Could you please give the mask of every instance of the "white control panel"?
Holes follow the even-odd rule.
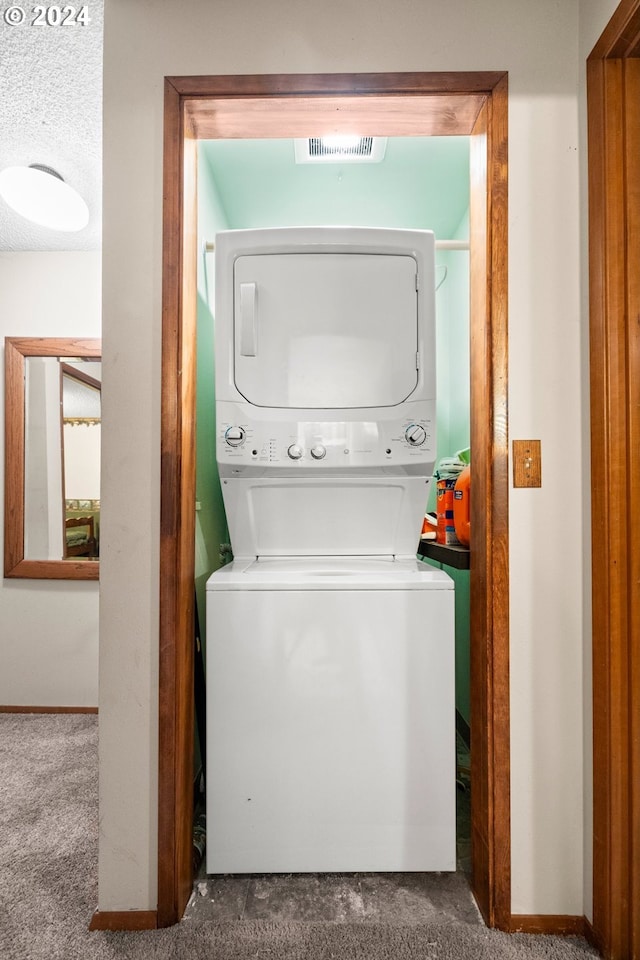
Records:
[[[317,421],[274,419],[257,420],[251,416],[251,408],[235,404],[218,405],[217,456],[222,475],[253,473],[255,467],[270,472],[279,467],[287,472],[346,471],[396,467],[409,474],[430,474],[435,458],[435,424],[432,416],[425,416],[427,404],[416,404],[411,416],[400,417],[371,420],[334,421],[326,419]]]

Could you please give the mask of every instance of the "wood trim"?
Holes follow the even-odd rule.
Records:
[[[472,693],[470,700],[472,806],[471,811],[472,871],[472,890],[485,921],[491,926],[491,890],[493,883],[493,861],[490,850],[490,754],[487,736],[489,729],[489,657],[485,639],[490,633],[490,595],[486,569],[486,546],[490,544],[489,532],[490,518],[489,510],[478,510],[478,503],[485,503],[485,495],[480,501],[475,491],[482,488],[486,496],[490,483],[490,460],[487,455],[490,432],[490,399],[482,375],[489,362],[488,285],[490,246],[488,223],[487,155],[488,108],[484,107],[477,120],[470,142],[470,237],[474,239],[470,246],[470,295],[475,321],[470,328],[470,407],[473,412],[477,406],[487,411],[488,417],[472,420],[471,442],[474,453],[473,475],[474,496],[471,500],[471,552],[470,601],[470,668]]]
[[[158,871],[158,920],[161,927],[174,922],[179,911],[175,890],[177,868],[175,828],[176,793],[179,789],[176,770],[178,693],[176,682],[176,658],[183,655],[186,637],[178,632],[178,608],[182,595],[179,570],[180,502],[182,479],[180,465],[182,412],[180,382],[181,304],[181,253],[180,230],[183,218],[181,189],[182,155],[184,135],[180,97],[173,85],[165,80],[164,99],[164,169],[162,333],[161,504],[159,618],[159,720]]]
[[[516,915],[511,916],[510,932],[515,933],[540,934],[563,936],[578,936],[587,937],[587,926],[588,922],[584,916],[572,915]]]
[[[640,60],[627,58],[637,49],[637,33],[640,28],[640,0],[623,0],[587,62],[588,159],[589,163],[589,267],[591,390],[592,514],[592,581],[593,635],[593,939],[605,956],[619,960],[640,954],[640,792],[640,600],[637,589],[640,567],[635,535],[640,498],[640,469],[636,460],[640,444],[640,283],[635,266],[640,255],[640,123],[636,112],[640,88]]]
[[[593,798],[594,837],[593,842],[594,870],[593,874],[594,930],[601,932],[603,942],[609,942],[611,901],[609,862],[610,852],[611,799],[610,795],[611,735],[610,642],[619,646],[619,638],[626,633],[625,625],[613,627],[615,638],[610,635],[610,622],[616,604],[618,618],[620,611],[611,595],[612,564],[616,565],[620,541],[619,516],[616,531],[612,528],[616,516],[611,516],[613,484],[620,490],[620,468],[619,453],[612,466],[618,473],[617,482],[600,468],[610,454],[611,431],[619,430],[618,416],[611,417],[609,389],[620,383],[620,361],[614,355],[619,343],[616,331],[609,331],[608,285],[614,283],[614,278],[606,275],[614,270],[619,257],[615,256],[609,269],[605,249],[600,246],[613,224],[612,211],[605,211],[606,185],[605,154],[605,69],[603,61],[588,63],[590,222],[591,449],[593,480],[601,476],[603,481],[592,483],[592,539],[600,548],[592,553],[593,707],[594,720],[593,741],[594,761]],[[614,405],[626,417],[626,403],[618,397]],[[620,450],[620,436],[613,444]]]
[[[604,953],[603,948],[596,935],[590,920],[585,915],[584,920],[584,937],[590,945],[597,949],[598,953],[602,955]]]
[[[633,56],[638,56],[638,45],[640,34],[640,8],[637,0],[621,0],[613,15],[589,56],[588,60],[593,61],[611,58],[622,59]]]
[[[401,97],[450,94],[465,98],[480,94],[489,95],[505,75],[505,71],[470,71],[466,72],[400,72],[396,73],[266,74],[187,76],[173,76],[166,79],[180,96],[188,100],[194,99],[221,100],[260,96],[266,98],[274,98],[320,96],[360,97],[386,95]]]
[[[101,392],[101,381],[80,370],[71,364],[61,363],[61,375],[65,375],[91,388]]]
[[[98,706],[52,706],[0,705],[0,713],[27,714],[98,714]]]
[[[171,83],[165,82],[163,282],[161,485],[159,694],[158,926],[169,925],[181,917],[191,890],[193,723],[194,561],[195,520],[195,232],[195,149],[185,149],[190,133],[181,98]]]
[[[35,337],[29,338],[9,337],[5,339],[5,344],[8,343],[24,357],[28,356],[49,357],[73,357],[78,356],[100,358],[101,354],[101,340],[97,338],[51,338]]]
[[[339,74],[301,74],[192,77],[170,77],[169,81],[185,100],[195,136],[200,139],[247,136],[246,116],[250,110],[252,138],[270,136],[275,121],[279,124],[279,136],[290,137],[351,130],[354,112],[366,118],[368,131],[378,136],[469,134],[484,100],[503,76],[502,71],[457,73]],[[397,96],[402,98],[401,110],[398,105]]]
[[[195,416],[193,357],[188,352],[194,336],[192,310],[183,293],[190,281],[195,287],[195,263],[191,268],[193,221],[192,197],[182,199],[182,183],[191,184],[191,136],[220,136],[215,117],[234,114],[235,135],[255,136],[252,96],[273,101],[271,137],[281,135],[275,121],[288,117],[288,102],[297,97],[347,96],[356,111],[369,97],[388,98],[399,115],[411,106],[411,97],[443,94],[473,98],[473,109],[462,122],[463,110],[456,113],[459,134],[476,134],[475,162],[481,169],[476,190],[479,232],[472,228],[472,313],[480,331],[471,341],[475,412],[472,416],[472,442],[482,464],[478,473],[474,462],[475,502],[486,506],[486,511],[476,512],[476,589],[472,588],[473,641],[472,695],[476,716],[487,719],[476,731],[478,789],[471,790],[477,866],[474,882],[487,923],[507,929],[510,916],[510,885],[508,608],[507,335],[507,83],[504,72],[448,74],[390,74],[235,77],[172,77],[165,81],[161,527],[160,595],[160,706],[158,924],[163,926],[180,920],[191,885],[191,868],[184,851],[191,828],[189,777],[193,715],[192,644],[194,461],[188,441]],[[408,123],[402,129],[407,134],[424,132]],[[484,105],[476,111],[478,93]]]
[[[184,175],[183,198],[184,209],[182,313],[183,321],[182,356],[182,405],[184,411],[193,411],[193,415],[186,418],[182,431],[182,468],[188,479],[181,505],[181,524],[182,532],[180,565],[183,579],[181,610],[183,618],[180,628],[188,639],[188,648],[178,664],[178,688],[189,692],[179,703],[177,739],[178,745],[178,771],[181,790],[176,799],[176,823],[183,826],[178,834],[177,861],[180,866],[176,889],[177,900],[182,914],[192,892],[193,836],[192,828],[194,771],[194,733],[195,715],[194,692],[195,618],[195,550],[196,452],[196,376],[197,354],[196,336],[197,322],[197,141],[187,138],[184,142]]]
[[[4,512],[4,576],[8,578],[97,580],[99,576],[99,561],[33,560],[24,558],[25,426],[25,358],[31,356],[56,357],[74,356],[101,357],[101,341],[97,339],[57,338],[5,338],[5,489]]]
[[[5,578],[20,579],[24,578],[33,579],[58,580],[99,580],[99,560],[74,561],[70,560],[20,560],[9,569],[5,569]]]
[[[471,446],[473,453],[474,495],[471,502],[471,576],[470,581],[471,625],[471,804],[473,872],[472,889],[487,924],[508,930],[511,912],[509,709],[508,502],[507,366],[507,77],[501,79],[476,124],[471,140],[471,188],[470,205],[471,277]]]
[[[628,694],[628,776],[629,780],[628,815],[629,905],[629,938],[636,957],[640,956],[640,589],[640,554],[636,534],[640,512],[640,272],[640,168],[640,58],[624,60],[625,112],[626,231],[627,276],[626,291],[626,329],[628,432],[626,453],[627,459],[627,514],[626,543],[629,568],[627,592],[629,625],[627,675],[626,682]]]
[[[126,911],[103,911],[95,910],[89,925],[89,931],[137,931],[157,929],[158,925],[156,911],[140,911],[136,910]]]
[[[610,821],[609,800],[609,740],[607,719],[610,715],[608,682],[604,680],[609,674],[609,650],[608,639],[610,558],[609,553],[609,492],[605,483],[592,483],[592,540],[602,546],[604,552],[592,552],[593,713],[594,717],[593,738],[593,819],[594,823],[593,850],[594,867],[593,876],[594,929],[608,930],[608,825]],[[606,326],[605,276],[606,271],[605,252],[602,246],[605,232],[605,213],[602,201],[606,194],[604,163],[604,61],[587,62],[587,78],[589,125],[589,204],[590,317],[591,466],[594,479],[600,475],[601,457],[608,454],[607,377],[609,335]]]
[[[281,138],[344,134],[353,129],[353,116],[357,115],[359,123],[373,136],[443,136],[459,134],[460,130],[470,131],[484,102],[485,95],[477,94],[467,97],[452,95],[411,96],[400,111],[394,99],[382,96],[311,96],[282,99],[259,97],[210,101],[193,99],[190,104],[190,113],[197,136],[201,139],[241,137],[247,130],[246,115],[250,110],[252,138],[269,137],[276,122]]]

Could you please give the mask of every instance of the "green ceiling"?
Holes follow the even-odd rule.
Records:
[[[295,164],[293,140],[223,140],[201,142],[201,176],[207,165],[216,185],[230,228],[336,224],[432,229],[440,240],[452,237],[469,205],[469,139],[465,137],[425,137],[421,138],[389,138],[384,160],[380,163]]]

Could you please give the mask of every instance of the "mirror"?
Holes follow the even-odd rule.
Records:
[[[100,518],[101,341],[94,339],[6,338],[5,343],[5,513],[4,576],[49,579],[97,579],[99,568]]]

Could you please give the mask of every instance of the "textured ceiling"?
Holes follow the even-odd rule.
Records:
[[[19,3],[26,16],[22,22],[13,26],[7,22],[9,3],[3,3],[0,12],[0,168],[37,163],[52,167],[83,196],[89,207],[90,217],[88,226],[77,233],[62,233],[29,223],[11,210],[0,197],[0,251],[82,250],[99,249],[101,244],[102,62],[103,1],[91,0],[87,6],[89,24],[34,25],[34,4]]]
[[[88,227],[76,233],[57,232],[30,223],[12,211],[0,197],[0,251],[91,250],[101,247],[102,65],[103,0],[92,0],[86,5],[89,23],[34,25],[34,5],[18,4],[25,15],[23,21],[12,26],[7,10],[18,8],[5,3],[0,10],[0,167],[37,163],[52,167],[85,198],[91,212]],[[335,167],[294,165],[292,141],[230,141],[210,143],[207,153],[230,223],[236,227],[283,222],[315,222],[326,221],[405,226],[431,226],[441,238],[449,236],[468,205],[468,144],[465,138],[429,138],[390,141],[384,164]]]

